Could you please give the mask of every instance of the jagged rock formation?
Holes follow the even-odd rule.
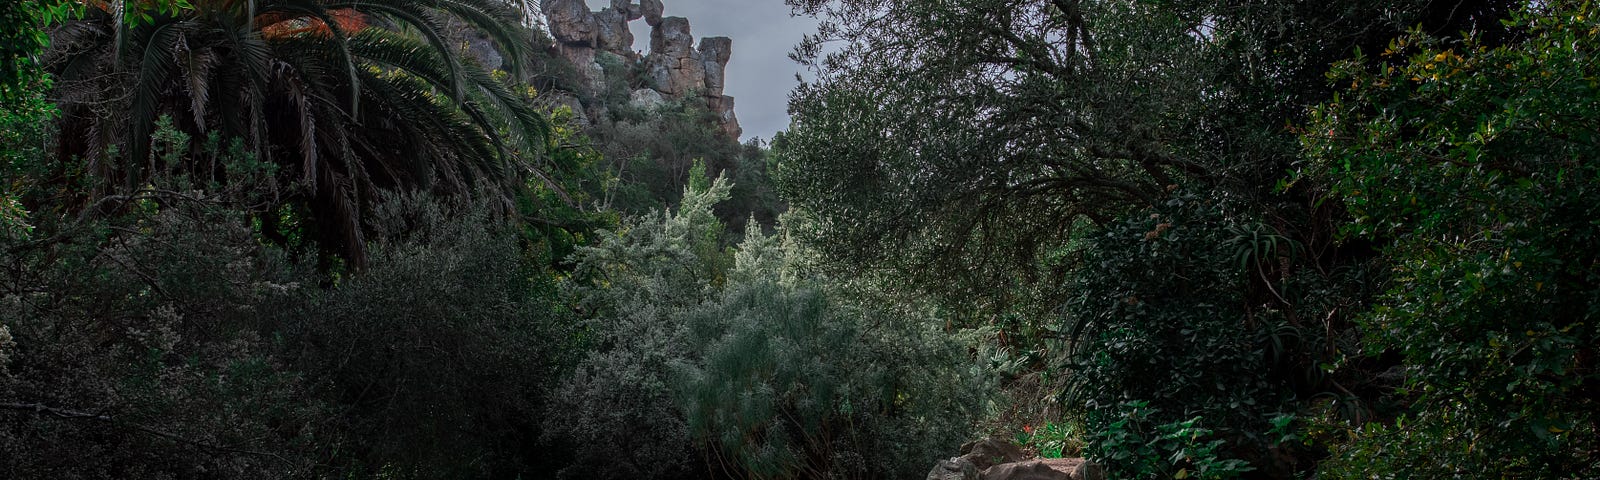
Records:
[[[734,98],[724,95],[726,65],[731,57],[732,40],[726,37],[701,38],[697,48],[688,19],[681,17],[664,17],[664,4],[659,0],[642,0],[639,4],[628,0],[612,0],[610,6],[597,12],[589,10],[584,0],[542,0],[541,6],[559,54],[574,66],[589,88],[598,92],[606,83],[605,76],[627,74],[623,72],[606,72],[596,60],[597,51],[617,55],[627,63],[644,66],[652,90],[663,100],[679,100],[696,96],[701,98],[712,111],[718,113],[719,128],[731,138],[737,139],[741,132],[734,110]],[[642,18],[652,27],[649,53],[642,55],[632,50],[634,38],[627,24]],[[656,104],[653,96],[636,91],[631,93],[637,104]]]
[[[648,25],[652,27],[658,26],[663,19],[664,9],[663,3],[659,0],[640,0],[641,11]]]

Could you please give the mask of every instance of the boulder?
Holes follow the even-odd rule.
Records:
[[[656,57],[651,58],[647,66],[651,79],[658,90],[665,95],[673,97],[679,97],[691,91],[704,88],[704,71],[702,63],[697,58],[682,58]]]
[[[979,469],[971,463],[960,457],[955,457],[938,462],[928,475],[926,480],[981,480]]]
[[[585,47],[562,46],[557,48],[558,54],[577,70],[585,79],[592,81],[597,69],[590,68],[591,64],[597,64],[594,49]]]
[[[566,107],[571,111],[573,123],[580,127],[587,127],[591,125],[590,120],[581,102],[576,97],[561,95],[554,101],[552,106],[562,106]]]
[[[1011,442],[994,438],[988,438],[964,444],[961,448],[962,458],[967,459],[980,469],[986,469],[994,465],[1021,461],[1027,458],[1019,446]],[[732,107],[730,98],[728,108]]]
[[[594,47],[597,27],[594,15],[583,0],[542,0],[541,8],[545,15],[551,35],[559,42],[573,46]]]
[[[1089,462],[1082,458],[1029,459],[1018,445],[1002,439],[990,438],[967,443],[961,447],[961,456],[939,462],[928,476],[929,480],[940,479],[1015,480],[1106,480],[1105,470],[1099,465]],[[967,465],[979,472],[976,477],[959,476]]]
[[[982,480],[1074,480],[1068,471],[1058,470],[1044,460],[1032,460],[1019,462],[998,464],[984,470],[982,474]]]
[[[665,99],[659,92],[646,88],[635,90],[631,93],[629,103],[633,106],[645,110],[652,110],[666,103]]]
[[[664,6],[661,0],[641,0],[640,4],[640,13],[648,25],[654,27],[659,25],[663,20]]]
[[[1097,463],[1086,461],[1081,461],[1073,471],[1073,476],[1074,480],[1107,480],[1107,475],[1105,468]]]
[[[726,37],[707,37],[700,40],[699,47],[699,51],[703,59],[709,62],[715,62],[719,64],[726,65],[731,57],[732,38]]]

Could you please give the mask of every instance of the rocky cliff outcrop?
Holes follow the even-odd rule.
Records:
[[[718,127],[731,138],[737,139],[741,132],[734,110],[734,98],[724,95],[726,65],[731,58],[732,40],[726,37],[700,38],[697,48],[688,18],[664,16],[665,7],[660,0],[646,0],[636,3],[626,0],[612,0],[610,6],[597,11],[591,11],[583,0],[542,0],[541,6],[559,55],[572,63],[586,87],[594,91],[604,88],[607,75],[626,75],[628,72],[607,72],[595,58],[598,51],[622,57],[625,64],[642,65],[651,89],[665,100],[697,99],[717,114]],[[628,23],[642,18],[651,26],[650,51],[642,55],[632,50],[634,39]],[[633,98],[651,98],[646,94],[633,92]]]

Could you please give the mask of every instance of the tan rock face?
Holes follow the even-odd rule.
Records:
[[[727,37],[709,37],[701,39],[698,49],[699,55],[703,62],[705,95],[711,97],[722,96],[725,85],[725,74],[726,66],[731,57],[732,40]]]
[[[546,17],[551,35],[559,42],[571,46],[594,47],[597,28],[595,17],[582,0],[543,0],[540,5]]]
[[[731,138],[738,138],[742,133],[742,129],[735,114],[734,105],[734,97],[728,96],[719,96],[721,97],[708,98],[708,103],[711,108],[711,110],[718,113],[722,131]]]
[[[648,61],[648,71],[655,88],[666,96],[679,97],[695,90],[703,90],[705,75],[703,63],[697,58],[690,57],[678,58],[652,55]]]
[[[446,21],[445,30],[451,44],[463,46],[464,53],[470,58],[487,69],[500,69],[506,66],[505,60],[495,44],[488,36],[471,28],[459,20],[450,19]]]
[[[1095,463],[1086,461],[1082,461],[1072,470],[1073,474],[1074,480],[1107,480],[1107,474],[1104,467]]]
[[[678,58],[686,57],[694,53],[694,40],[688,19],[681,17],[666,17],[652,29],[650,50],[650,54]]]
[[[606,73],[595,60],[598,51],[615,54],[630,62],[644,62],[645,71],[655,91],[665,100],[680,99],[696,91],[718,117],[720,131],[736,139],[742,132],[734,112],[734,98],[724,95],[726,67],[732,56],[732,40],[726,37],[701,38],[697,47],[688,18],[663,16],[664,6],[661,0],[641,0],[638,4],[628,0],[612,0],[609,7],[591,13],[583,0],[541,0],[541,8],[545,15],[551,35],[557,40],[556,50],[573,65],[589,89],[597,91],[604,88]],[[652,28],[649,54],[642,59],[632,51],[634,37],[627,23],[643,17]]]
[[[680,96],[694,90],[705,89],[705,66],[694,46],[694,41],[688,20],[681,17],[667,17],[652,29],[651,48],[648,58],[648,70],[657,89],[668,96]]]
[[[628,26],[627,12],[610,8],[606,8],[594,15],[596,26],[596,46],[599,50],[618,54],[624,56],[631,54],[634,41],[634,37]]]

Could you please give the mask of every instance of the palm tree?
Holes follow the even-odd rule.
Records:
[[[547,118],[528,101],[529,91],[457,54],[444,25],[451,17],[493,38],[516,70],[529,40],[521,21],[527,6],[516,0],[168,0],[159,8],[133,1],[78,0],[87,8],[84,18],[56,27],[47,61],[56,77],[61,112],[59,157],[83,159],[89,174],[104,180],[104,191],[138,189],[158,173],[175,172],[206,181],[227,182],[226,167],[198,162],[167,162],[149,155],[150,139],[159,116],[170,116],[177,128],[191,134],[239,138],[261,159],[278,166],[279,178],[295,186],[281,202],[302,204],[314,220],[319,242],[359,265],[364,258],[362,214],[382,189],[420,189],[442,194],[490,194],[509,201],[510,192],[532,178],[558,190],[557,167],[547,164]]]

